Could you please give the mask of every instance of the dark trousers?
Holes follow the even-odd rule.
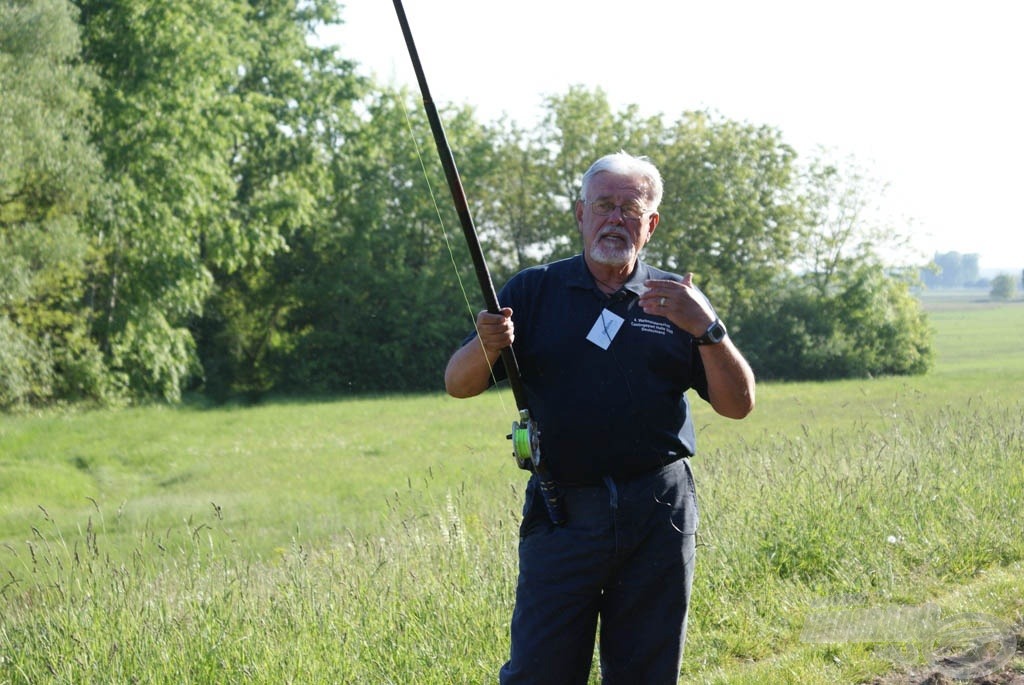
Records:
[[[695,555],[695,536],[698,518],[694,484],[688,460],[683,459],[644,476],[627,481],[606,479],[602,486],[565,488],[566,526],[556,527],[550,523],[534,477],[527,487],[519,547],[519,576],[511,630],[511,654],[499,675],[502,685],[585,685],[590,672],[597,628],[600,623],[600,661],[603,685],[673,685],[677,683],[684,642]]]

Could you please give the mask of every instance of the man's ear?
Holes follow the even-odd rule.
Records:
[[[650,228],[647,237],[647,243],[650,239],[654,233],[657,227],[660,222],[660,214],[656,212],[651,214],[650,219]]]
[[[584,204],[582,200],[577,200],[575,207],[575,215],[577,223],[577,229],[581,231],[581,226],[584,208]]]

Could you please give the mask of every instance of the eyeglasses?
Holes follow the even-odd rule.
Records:
[[[629,202],[619,205],[610,200],[598,200],[585,203],[592,208],[593,213],[599,216],[609,216],[616,208],[620,209],[621,216],[625,219],[632,220],[639,220],[649,211],[637,202]]]

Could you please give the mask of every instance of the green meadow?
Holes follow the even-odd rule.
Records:
[[[469,401],[438,394],[277,402],[245,407],[165,406],[99,411],[57,411],[0,417],[0,683],[493,683],[508,650],[507,626],[513,603],[518,516],[525,474],[514,466],[506,436],[516,411],[510,392],[500,389]],[[997,304],[931,296],[924,301],[936,333],[936,368],[926,376],[760,385],[756,412],[741,423],[722,419],[696,401],[700,450],[693,460],[701,514],[693,610],[681,683],[872,683],[895,673],[929,673],[929,638],[892,626],[886,635],[838,629],[834,640],[807,639],[805,628],[825,611],[856,609],[881,618],[926,607],[945,616],[984,613],[1022,633],[1024,593],[1024,302]],[[1004,667],[1024,673],[1020,653]]]

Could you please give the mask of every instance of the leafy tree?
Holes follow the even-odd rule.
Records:
[[[875,224],[869,217],[869,198],[878,194],[869,188],[862,172],[850,163],[845,168],[813,159],[804,173],[802,196],[807,222],[796,272],[781,275],[745,322],[747,330],[757,331],[758,342],[748,348],[751,364],[763,378],[813,379],[859,377],[888,374],[920,374],[928,371],[932,358],[930,332],[925,315],[910,291],[911,282],[909,272],[886,268],[878,253],[887,244],[901,241],[893,230]]]
[[[550,227],[553,219],[560,219],[566,208],[558,202],[550,186],[551,170],[544,147],[537,132],[529,132],[504,119],[493,128],[494,148],[489,157],[491,164],[489,172],[484,176],[465,180],[475,192],[470,202],[478,201],[479,209],[474,215],[481,243],[486,246],[488,263],[496,280],[503,281],[511,274],[537,263],[570,240],[569,236],[554,235]]]
[[[0,173],[0,407],[61,399],[102,399],[111,392],[100,353],[88,335],[89,311],[85,304],[85,283],[95,261],[95,250],[81,222],[100,179],[100,159],[88,140],[95,113],[87,93],[95,75],[78,61],[79,35],[73,8],[64,0],[26,0],[0,4]]]
[[[937,273],[927,271],[921,274],[925,285],[931,287],[968,287],[979,280],[979,254],[962,254],[956,251],[943,253],[936,253],[932,261],[937,269]]]
[[[267,259],[286,247],[286,232],[306,223],[318,204],[316,175],[309,172],[319,161],[303,127],[329,121],[334,102],[293,97],[304,80],[338,74],[331,55],[308,48],[304,38],[314,26],[334,19],[335,6],[323,0],[199,0],[187,3],[80,0],[86,59],[96,66],[103,80],[95,95],[105,117],[96,137],[106,159],[111,199],[93,218],[94,230],[106,253],[103,277],[96,280],[97,338],[135,396],[175,399],[189,379],[201,373],[194,334],[200,331],[203,312],[220,279]]]
[[[894,374],[919,374],[927,371],[932,357],[928,328],[916,301],[903,284],[879,271],[864,270],[841,274],[839,287],[830,295],[822,296],[808,280],[797,279],[777,288],[775,295],[764,302],[761,310],[751,315],[746,322],[746,330],[757,333],[753,344],[744,346],[750,362],[760,377],[767,379],[816,380]]]
[[[344,148],[360,124],[356,110],[367,84],[353,73],[352,64],[334,54],[334,49],[309,46],[306,39],[311,27],[336,20],[332,4],[279,2],[253,2],[247,31],[256,48],[235,90],[245,104],[246,127],[236,139],[232,156],[233,177],[237,179],[234,207],[244,233],[280,243],[270,254],[251,259],[240,265],[210,264],[216,284],[200,318],[193,325],[203,369],[203,381],[199,388],[220,400],[238,391],[257,395],[279,384],[287,369],[275,367],[274,359],[295,344],[283,324],[299,302],[295,283],[307,267],[301,260],[305,237],[330,223],[335,207],[349,191]]]
[[[232,148],[240,130],[242,102],[230,93],[252,46],[244,40],[245,3],[214,0],[184,3],[112,2],[80,0],[85,57],[103,77],[95,95],[104,117],[95,139],[105,155],[110,201],[92,217],[93,228],[106,256],[102,277],[96,279],[97,335],[113,367],[119,370],[133,396],[177,399],[184,381],[198,369],[187,321],[200,312],[213,282],[206,260],[230,264],[268,249],[266,243],[246,241],[230,203],[235,191],[230,164]]]
[[[1001,300],[1008,300],[1013,299],[1016,293],[1016,284],[1012,276],[1005,274],[1001,274],[993,278],[990,294],[990,298]]]
[[[704,111],[684,114],[674,125],[669,135],[656,147],[657,159],[665,180],[666,191],[661,210],[663,219],[648,249],[652,259],[676,271],[695,271],[695,280],[715,302],[720,314],[731,322],[735,334],[740,331],[747,313],[759,309],[773,282],[788,269],[796,255],[795,244],[804,229],[796,187],[796,153],[784,143],[778,130],[719,119]]]
[[[455,343],[471,325],[465,302],[479,303],[475,281],[426,121],[406,94],[384,91],[365,99],[365,120],[349,133],[330,163],[334,198],[324,222],[295,233],[288,252],[274,259],[274,271],[292,275],[284,288],[296,302],[281,322],[281,344],[272,351],[275,367],[288,372],[278,375],[277,389],[328,392],[437,389],[444,363]],[[445,113],[446,128],[455,150],[488,148],[487,133],[466,110]],[[466,178],[478,178],[477,167],[487,168],[482,154],[460,155],[460,170]]]

